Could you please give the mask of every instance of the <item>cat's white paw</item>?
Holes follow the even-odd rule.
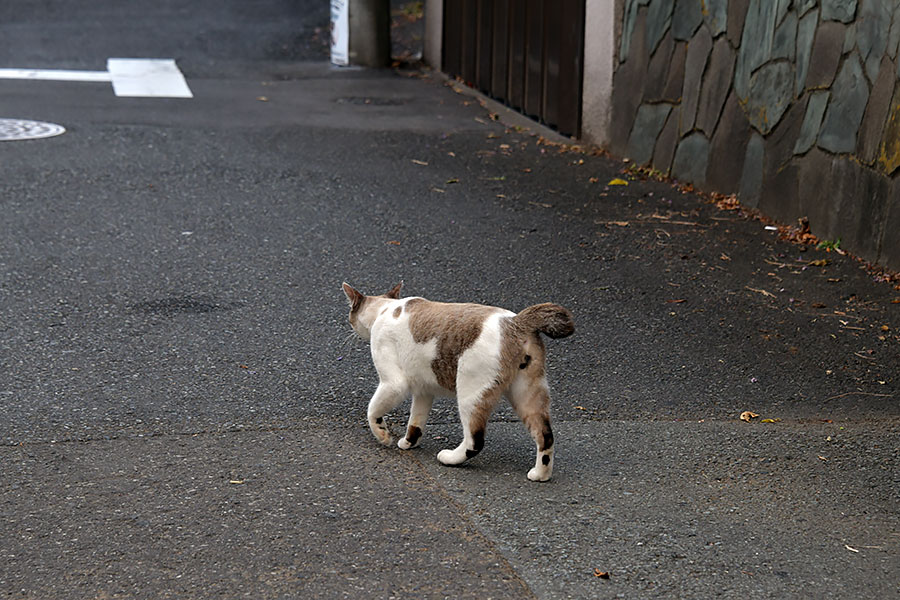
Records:
[[[537,482],[543,482],[548,481],[551,477],[552,471],[545,467],[534,467],[528,472],[527,476],[529,480]]]
[[[467,457],[464,449],[461,453],[458,448],[457,450],[443,449],[437,455],[437,459],[443,464],[452,466],[461,464],[467,460]]]
[[[415,447],[417,444],[410,444],[406,437],[403,437],[398,440],[397,444],[400,449],[407,450]]]

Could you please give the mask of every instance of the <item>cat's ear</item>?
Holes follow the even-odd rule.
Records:
[[[403,285],[402,281],[395,286],[389,291],[385,295],[386,297],[394,299],[400,299],[400,291]]]
[[[364,294],[361,293],[353,288],[345,282],[342,283],[342,288],[351,307],[351,311],[355,311],[359,309],[365,298]]]

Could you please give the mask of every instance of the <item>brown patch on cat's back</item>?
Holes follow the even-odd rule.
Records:
[[[419,298],[413,298],[406,302],[405,309],[410,315],[409,327],[415,343],[426,343],[433,339],[437,339],[437,355],[432,362],[432,370],[440,386],[455,392],[459,356],[474,343],[481,333],[485,319],[500,309],[492,307],[474,304],[453,304],[432,302]]]

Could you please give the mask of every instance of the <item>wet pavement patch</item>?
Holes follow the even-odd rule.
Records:
[[[334,101],[339,104],[367,105],[378,106],[400,106],[408,103],[407,99],[395,98],[373,97],[363,97],[352,96],[338,98]]]

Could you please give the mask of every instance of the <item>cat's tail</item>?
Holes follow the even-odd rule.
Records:
[[[531,306],[523,310],[514,317],[514,321],[528,331],[541,332],[551,338],[562,338],[571,335],[574,331],[574,320],[570,311],[559,305],[551,303],[544,303]]]

